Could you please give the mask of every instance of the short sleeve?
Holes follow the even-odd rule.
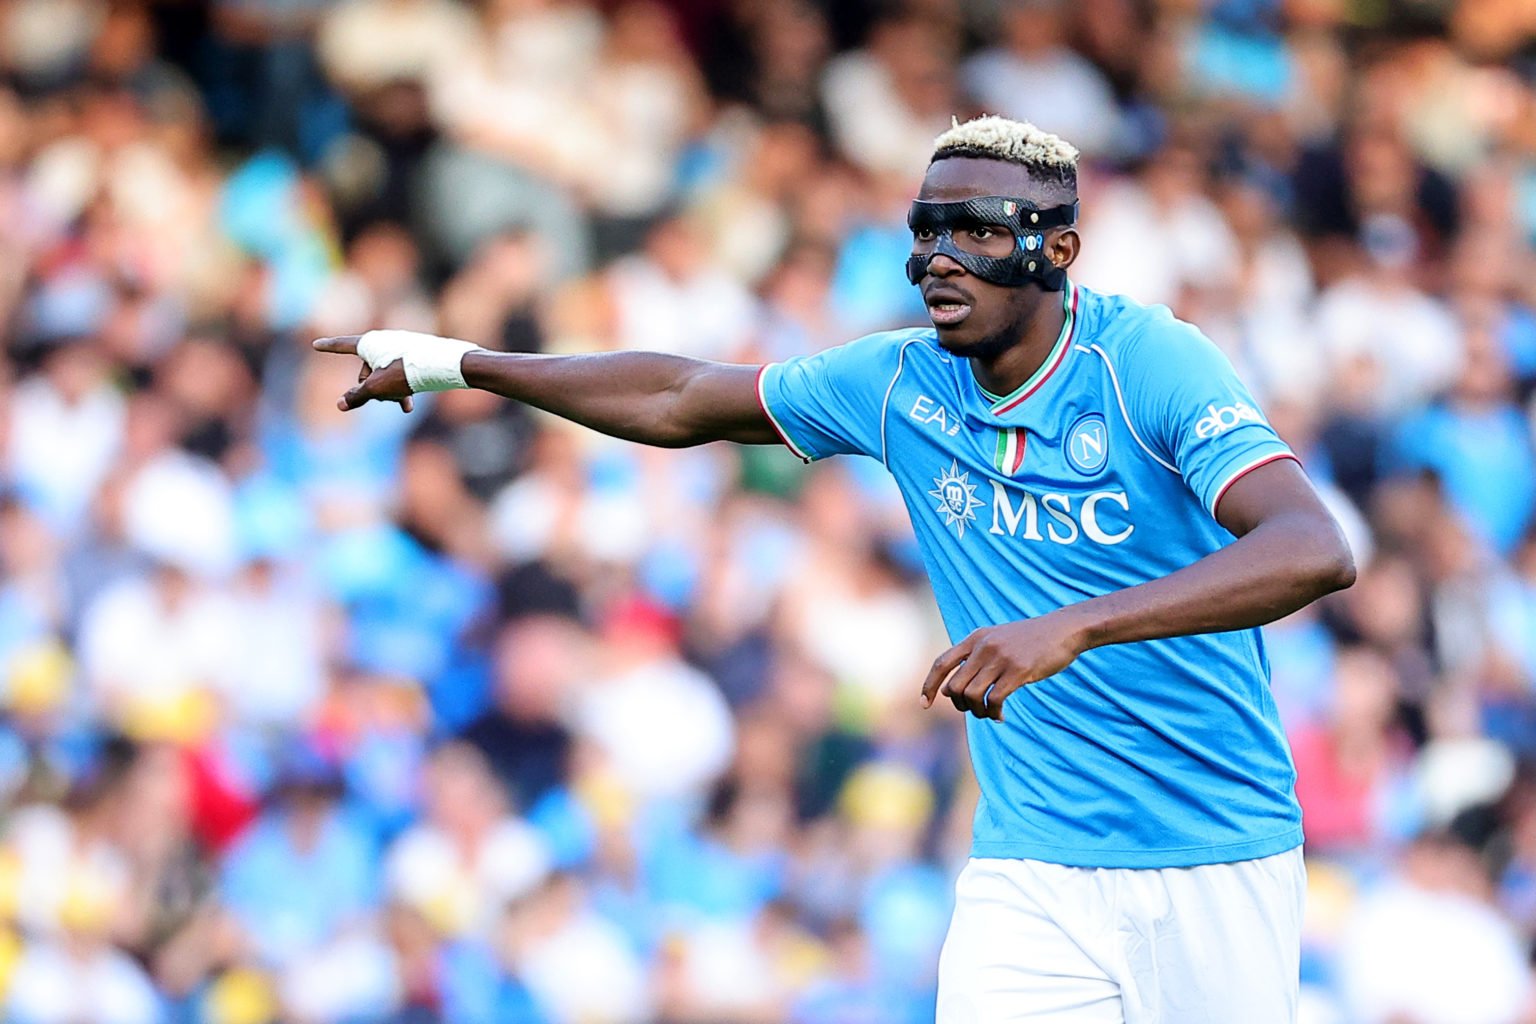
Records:
[[[837,454],[860,454],[883,458],[882,423],[885,397],[897,371],[904,341],[910,340],[907,332],[886,332],[862,338],[809,356],[794,358],[764,367],[758,377],[758,397],[767,416],[784,443],[798,456],[808,462]]]
[[[1168,468],[1179,473],[1213,518],[1222,495],[1240,477],[1266,463],[1296,457],[1269,424],[1261,409],[1224,354],[1194,327],[1166,316],[1150,324],[1130,350],[1124,368],[1125,397],[1134,425],[1143,432],[1150,451]]]

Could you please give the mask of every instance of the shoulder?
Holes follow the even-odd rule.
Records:
[[[939,351],[935,330],[931,328],[912,327],[873,333],[845,343],[846,346],[857,346],[866,351],[884,351],[897,352],[910,346],[917,345]]]
[[[1083,325],[1079,346],[1097,351],[1118,373],[1173,375],[1192,363],[1202,363],[1214,357],[1222,358],[1218,348],[1197,326],[1177,318],[1166,305],[1145,305],[1125,296],[1102,294],[1078,286],[1080,309]]]
[[[933,329],[906,328],[870,334],[806,357],[800,361],[834,364],[849,370],[884,376],[894,372],[906,357],[909,350],[928,351],[941,355]]]

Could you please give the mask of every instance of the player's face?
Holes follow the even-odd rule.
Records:
[[[973,358],[992,358],[1024,339],[1026,329],[1047,295],[1037,284],[1006,288],[977,278],[948,256],[936,254],[928,265],[928,273],[919,283],[941,346],[958,355]],[[951,202],[986,196],[1006,196],[1024,198],[1045,207],[1060,204],[1062,196],[1043,192],[1022,167],[1004,161],[974,158],[949,158],[930,165],[917,198],[921,200]],[[965,251],[988,256],[1006,256],[1014,249],[1015,237],[1006,225],[976,225],[954,231],[955,245]],[[913,254],[930,251],[935,241],[926,233],[914,237]],[[1046,250],[1053,257],[1054,238],[1062,231],[1047,233]]]

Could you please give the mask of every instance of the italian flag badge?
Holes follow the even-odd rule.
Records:
[[[1026,434],[1023,429],[1010,427],[999,429],[994,462],[995,468],[1006,476],[1014,476],[1022,469],[1026,447]]]

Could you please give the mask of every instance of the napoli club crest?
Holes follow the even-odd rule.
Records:
[[[1085,475],[1094,475],[1104,468],[1108,458],[1108,432],[1104,417],[1097,413],[1090,413],[1079,418],[1068,431],[1066,437],[1066,458],[1075,470]]]

